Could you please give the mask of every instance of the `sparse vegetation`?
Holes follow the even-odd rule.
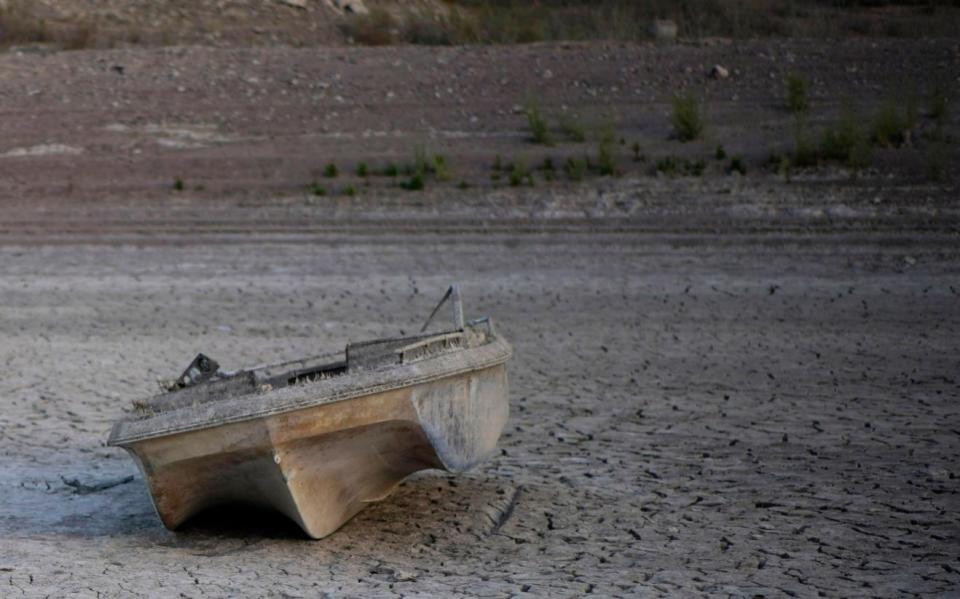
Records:
[[[870,147],[865,135],[858,125],[856,113],[852,108],[847,108],[838,122],[824,130],[820,144],[820,158],[827,161],[835,161],[855,169],[866,167],[870,161]]]
[[[419,191],[425,189],[425,183],[423,174],[419,173],[415,173],[410,176],[410,178],[400,183],[400,188],[410,191]]]
[[[744,160],[739,156],[734,156],[731,160],[728,166],[727,171],[728,174],[731,174],[735,172],[741,175],[745,176],[747,172],[746,166]]]
[[[364,178],[369,175],[369,170],[368,165],[364,162],[362,162],[357,165],[356,170],[356,176]]]
[[[528,125],[531,135],[531,141],[536,144],[551,145],[553,143],[548,124],[542,113],[538,103],[532,100],[527,103],[525,110]]]
[[[323,172],[325,178],[334,178],[338,176],[338,169],[336,165],[331,162],[326,165]]]
[[[705,128],[705,124],[698,99],[690,92],[674,95],[672,102],[672,121],[676,138],[683,142],[693,141],[701,137]]]
[[[639,142],[634,142],[631,147],[633,155],[633,160],[636,162],[641,162],[645,160],[645,158],[641,152],[641,147]]]
[[[694,161],[674,156],[667,156],[658,160],[655,164],[655,171],[671,177],[678,176],[701,176],[704,172],[706,166],[703,160],[698,160]]]
[[[587,173],[589,166],[588,161],[584,158],[569,158],[564,165],[564,172],[569,180],[578,182],[583,180]]]
[[[521,158],[514,161],[510,172],[509,181],[510,186],[515,187],[525,184],[532,186],[534,183],[533,175],[529,168],[527,167],[525,159]]]
[[[581,122],[574,117],[570,116],[562,116],[559,122],[559,128],[566,138],[574,142],[581,143],[586,141],[586,131]]]
[[[808,84],[805,78],[796,73],[792,73],[787,76],[786,85],[787,98],[786,103],[789,111],[796,114],[805,114],[809,109]]]
[[[345,195],[349,197],[353,197],[357,194],[356,189],[352,184],[348,184],[343,190],[344,195]]]
[[[825,162],[835,162],[853,169],[862,169],[869,165],[872,159],[869,136],[863,130],[860,124],[861,119],[856,109],[848,105],[839,119],[822,130],[818,146],[812,142],[803,119],[797,119],[794,129],[794,149],[788,165],[803,168],[815,167]]]
[[[726,152],[723,145],[717,145],[714,155],[715,160],[720,161],[725,160],[727,156]]]
[[[614,154],[614,146],[608,140],[601,140],[598,145],[597,156],[597,170],[601,176],[612,176],[618,174],[616,166],[616,160]]]
[[[431,170],[435,178],[440,181],[446,181],[450,179],[450,175],[445,158],[442,154],[434,154],[432,161]]]
[[[315,182],[310,185],[310,191],[312,195],[320,197],[325,196],[327,192],[325,187]]]
[[[178,177],[174,179],[173,188],[176,191],[183,191],[185,188],[185,184],[183,180]]]
[[[871,142],[881,147],[888,148],[900,147],[908,140],[909,130],[913,125],[915,120],[909,107],[903,110],[899,109],[895,103],[888,101],[881,106],[874,119],[870,136]]]

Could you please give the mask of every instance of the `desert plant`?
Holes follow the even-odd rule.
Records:
[[[787,76],[786,83],[786,102],[788,110],[793,113],[798,114],[806,113],[809,109],[808,86],[806,79],[796,73],[792,73]]]
[[[185,184],[183,180],[178,177],[174,179],[173,188],[176,191],[183,191],[185,188]]]
[[[532,172],[528,169],[525,159],[521,158],[513,162],[509,178],[509,184],[514,187],[524,184],[533,185],[534,183]]]
[[[322,186],[315,182],[310,185],[310,192],[315,196],[325,196],[327,192],[325,187]]]
[[[607,142],[602,141],[598,144],[597,157],[597,170],[601,176],[612,176],[617,174],[616,161],[614,154],[613,145]]]
[[[368,165],[364,162],[362,162],[357,165],[356,170],[356,175],[359,177],[367,177],[369,174],[369,170]]]
[[[669,176],[675,176],[679,170],[679,159],[673,156],[667,156],[657,160],[655,167],[656,172]]]
[[[715,160],[720,161],[725,160],[727,156],[723,145],[717,145],[714,155]]]
[[[331,162],[326,165],[324,169],[323,173],[326,178],[335,178],[338,174],[338,170],[335,164]]]
[[[425,189],[425,181],[422,173],[417,172],[411,175],[409,179],[400,183],[400,188],[410,191],[417,191]]]
[[[862,168],[868,165],[870,160],[870,149],[868,141],[858,125],[856,113],[848,107],[839,121],[823,131],[819,149],[819,155],[822,159],[836,161],[852,168]]]
[[[574,117],[570,116],[564,116],[560,118],[559,127],[560,131],[571,141],[581,143],[586,141],[586,131],[582,123]]]
[[[446,181],[450,179],[450,173],[444,156],[440,154],[435,154],[432,159],[432,163],[430,169],[438,181]]]
[[[690,91],[682,94],[676,94],[672,100],[672,122],[676,138],[683,142],[694,141],[702,135],[705,128],[705,123],[698,100]]]
[[[351,184],[345,187],[343,191],[344,194],[349,197],[354,197],[356,194],[356,188]]]
[[[872,142],[879,146],[888,148],[901,146],[906,142],[914,119],[909,108],[901,110],[892,102],[888,101],[878,111],[873,122],[870,138]]]
[[[537,102],[532,100],[527,103],[525,110],[528,125],[531,135],[531,141],[536,144],[551,145],[552,140],[547,122],[542,113]]]
[[[799,119],[794,123],[793,132],[793,137],[794,145],[791,163],[800,168],[807,168],[817,166],[819,159],[818,152],[816,146],[812,141],[807,131],[803,120]]]
[[[729,165],[727,169],[728,174],[733,174],[731,173],[736,172],[742,175],[746,175],[747,171],[745,163],[740,156],[734,156],[731,160]]]
[[[569,158],[564,165],[564,171],[567,177],[572,181],[582,181],[587,173],[589,167],[588,162],[585,158]]]
[[[674,156],[669,156],[658,159],[654,166],[656,172],[672,177],[681,175],[688,176],[700,176],[704,173],[706,165],[703,160],[692,161]]]

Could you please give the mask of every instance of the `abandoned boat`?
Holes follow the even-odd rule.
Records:
[[[309,536],[319,539],[333,532],[369,503],[384,498],[407,476],[422,469],[440,468],[459,473],[491,455],[508,416],[506,363],[512,350],[486,317],[465,323],[458,287],[451,287],[418,335],[348,344],[342,353],[230,372],[221,370],[215,360],[200,354],[167,391],[135,406],[135,413],[115,424],[107,444],[128,450],[143,473],[157,512],[164,525],[173,530],[198,512],[219,505],[238,502],[272,507],[296,521]],[[444,303],[453,307],[453,326],[437,332],[425,332]]]

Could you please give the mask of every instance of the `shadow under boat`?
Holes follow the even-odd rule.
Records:
[[[164,525],[173,530],[199,512],[227,503],[272,507],[295,521],[310,537],[321,538],[336,530],[369,503],[387,497],[404,478],[421,469],[438,468],[460,473],[491,455],[508,417],[506,362],[513,351],[487,317],[465,323],[459,289],[455,284],[447,292],[418,335],[348,344],[341,355],[328,355],[230,372],[221,370],[213,359],[199,354],[167,392],[136,405],[136,413],[115,424],[107,444],[127,449],[143,472],[155,508]],[[453,309],[453,328],[436,333],[424,333],[445,303]]]

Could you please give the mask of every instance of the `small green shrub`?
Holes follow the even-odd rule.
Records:
[[[808,168],[817,166],[819,161],[818,151],[815,144],[811,140],[802,122],[798,121],[794,127],[794,147],[792,159],[792,164],[800,168]]]
[[[795,73],[791,73],[786,78],[787,107],[790,112],[797,114],[805,113],[809,110],[808,87],[806,79]]]
[[[746,166],[743,160],[740,156],[734,156],[731,160],[727,170],[728,174],[733,174],[731,173],[736,172],[742,175],[746,175],[747,171]]]
[[[586,159],[582,159],[569,158],[564,165],[564,172],[570,181],[576,181],[578,182],[583,180],[588,170],[588,163]]]
[[[498,154],[495,158],[492,167],[493,170],[497,172],[503,170],[502,157]]]
[[[714,155],[715,160],[720,161],[725,160],[727,156],[723,145],[717,145]]]
[[[672,156],[668,156],[657,160],[654,167],[656,172],[661,173],[666,176],[673,177],[682,175],[685,176],[700,176],[704,173],[706,165],[703,160],[692,161]]]
[[[361,163],[357,165],[356,172],[357,177],[367,177],[369,174],[369,170],[368,166],[365,162],[361,162]]]
[[[350,197],[354,197],[357,193],[355,188],[352,184],[346,186],[343,191],[346,196]]]
[[[536,144],[551,145],[552,140],[547,122],[542,113],[537,103],[532,101],[527,104],[525,112],[529,129],[531,134],[531,141]]]
[[[632,152],[633,154],[633,158],[635,162],[639,162],[643,161],[643,157],[641,153],[641,147],[639,142],[634,142],[631,147]]]
[[[509,183],[513,188],[524,184],[533,185],[534,183],[533,176],[529,168],[527,168],[525,160],[521,158],[513,163],[509,178]]]
[[[856,115],[849,108],[841,119],[822,133],[819,151],[821,159],[836,161],[852,168],[862,168],[869,165],[870,157],[870,148],[866,138],[857,124]]]
[[[181,178],[177,177],[174,181],[173,185],[173,189],[176,191],[183,191],[185,188],[185,184],[183,180]]]
[[[581,143],[586,141],[586,131],[583,125],[575,117],[565,116],[560,119],[559,127],[561,132],[571,141]]]
[[[461,190],[465,190],[469,188],[470,186],[466,181],[462,180],[457,184],[457,188]]]
[[[450,173],[444,156],[440,154],[434,154],[430,168],[430,169],[438,181],[446,181],[450,179]]]
[[[658,160],[655,164],[655,170],[659,173],[669,176],[675,176],[679,170],[679,159],[673,156],[668,156]]]
[[[324,169],[323,173],[326,178],[335,178],[338,174],[338,170],[335,164],[331,162],[332,163],[328,163]]]
[[[704,133],[705,124],[698,100],[690,91],[686,93],[674,95],[672,102],[672,122],[676,137],[683,142],[696,140]]]
[[[541,168],[542,171],[551,173],[555,171],[555,166],[552,157],[548,156],[544,158]]]
[[[322,186],[315,182],[310,187],[311,193],[315,196],[325,196],[327,192],[325,187]]]
[[[383,176],[392,177],[396,178],[399,174],[399,167],[393,163],[389,163],[382,169],[381,173]]]
[[[613,147],[610,143],[604,142],[598,143],[597,160],[597,170],[601,176],[612,176],[617,174],[616,161],[613,151]]]
[[[892,102],[887,102],[880,109],[876,115],[873,124],[870,137],[873,143],[882,147],[889,148],[899,147],[906,142],[914,120],[911,116],[909,109],[902,111]]]
[[[425,189],[425,181],[422,173],[413,173],[409,179],[400,183],[400,187],[408,191],[419,191]]]

